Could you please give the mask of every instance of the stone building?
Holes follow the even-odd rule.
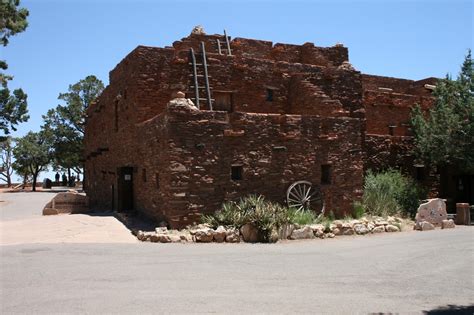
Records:
[[[93,207],[138,212],[157,221],[166,221],[171,227],[181,227],[199,220],[199,215],[216,211],[225,200],[234,200],[249,194],[262,194],[268,199],[282,203],[287,203],[288,188],[298,181],[306,181],[322,200],[319,206],[340,216],[351,213],[353,202],[361,197],[364,169],[383,169],[389,166],[400,167],[422,180],[422,166],[416,166],[408,151],[411,145],[408,126],[410,108],[417,103],[427,109],[432,103],[431,91],[436,83],[434,78],[415,81],[362,74],[348,63],[348,49],[340,44],[330,47],[318,47],[311,43],[293,45],[243,38],[230,39],[227,35],[207,35],[202,32],[195,32],[165,48],[138,46],[110,72],[110,83],[96,102],[88,109],[85,140],[86,189]]]

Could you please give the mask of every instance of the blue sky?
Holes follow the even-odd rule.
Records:
[[[229,36],[269,40],[276,42],[300,44],[313,41],[317,46],[331,46],[339,42],[349,48],[349,59],[355,68],[365,73],[413,79],[420,79],[433,76],[441,77],[448,73],[456,74],[467,50],[473,46],[473,2],[458,0],[383,1],[379,0],[355,1],[223,1],[85,0],[22,0],[21,5],[30,11],[29,26],[26,31],[10,39],[10,45],[1,49],[0,59],[6,59],[9,65],[8,73],[16,77],[10,84],[11,88],[22,87],[28,95],[30,120],[20,126],[14,136],[20,136],[31,130],[38,130],[41,124],[41,116],[50,108],[58,105],[57,94],[67,91],[68,85],[76,82],[92,73],[108,84],[108,72],[137,45],[164,46],[188,35],[194,25],[202,25],[207,33],[221,33],[225,27]]]

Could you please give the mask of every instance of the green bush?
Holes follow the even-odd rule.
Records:
[[[418,207],[420,200],[425,198],[424,191],[410,178],[404,176],[399,171],[390,169],[390,170],[376,174],[369,171],[365,178],[363,201],[362,205],[368,213],[372,215],[385,216],[401,213],[408,215],[414,215]]]
[[[220,210],[210,215],[202,215],[201,221],[210,225],[216,229],[219,225],[233,227],[239,229],[244,225],[250,223],[256,226],[261,236],[262,241],[268,241],[273,231],[278,231],[279,228],[285,224],[296,224],[300,225],[311,224],[317,220],[317,216],[314,212],[303,210],[297,210],[293,208],[288,208],[276,203],[265,200],[263,196],[250,195],[241,199],[237,202],[225,202]]]
[[[289,222],[290,215],[288,209],[276,203],[265,200],[263,196],[251,195],[241,199],[237,202],[227,202],[223,204],[221,209],[213,214],[202,216],[201,221],[209,224],[215,228],[220,225],[239,228],[246,224],[250,223],[255,225],[259,231],[263,242],[264,241],[269,240],[272,231],[277,230],[284,224]]]
[[[317,217],[315,213],[311,211],[299,211],[293,208],[287,209],[288,213],[288,223],[291,223],[301,225],[311,224],[315,222],[317,219]]]
[[[353,217],[356,219],[358,219],[364,216],[365,212],[365,209],[361,202],[354,202],[353,207],[354,208],[353,213]]]

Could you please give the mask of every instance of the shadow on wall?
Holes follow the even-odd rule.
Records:
[[[431,310],[427,311],[423,311],[423,314],[436,314],[440,315],[455,314],[459,315],[462,314],[467,314],[471,315],[474,314],[474,304],[472,304],[468,306],[452,305],[442,306],[436,309]]]

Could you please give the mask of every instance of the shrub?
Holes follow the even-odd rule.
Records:
[[[314,212],[305,210],[303,211],[299,211],[293,208],[287,209],[288,213],[288,223],[291,223],[301,225],[311,224],[315,222],[317,218],[316,214]]]
[[[365,209],[361,202],[354,202],[353,207],[354,209],[353,213],[353,217],[356,219],[358,219],[364,216],[365,213]]]
[[[265,200],[263,196],[251,195],[241,199],[237,202],[225,202],[220,210],[211,215],[206,215],[202,216],[201,221],[209,224],[215,228],[220,225],[239,228],[246,224],[250,223],[255,225],[259,231],[263,241],[268,241],[273,230],[278,230],[280,226],[290,221],[289,220],[289,215],[288,208],[282,207],[281,205]]]
[[[363,201],[363,206],[369,214],[382,216],[393,215],[401,212],[405,214],[412,215],[416,212],[420,200],[424,198],[424,191],[411,179],[404,176],[398,170],[390,170],[376,174],[369,171],[365,178]]]

